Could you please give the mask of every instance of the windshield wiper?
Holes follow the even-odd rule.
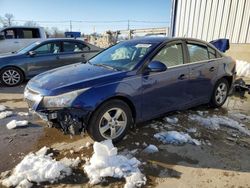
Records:
[[[119,70],[111,66],[104,64],[94,64],[92,65],[103,67],[109,69],[115,70],[117,71]]]

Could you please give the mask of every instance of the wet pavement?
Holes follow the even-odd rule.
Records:
[[[250,137],[244,135],[236,130],[224,127],[216,131],[204,128],[196,122],[191,122],[188,117],[191,114],[197,114],[197,112],[204,112],[205,116],[220,115],[228,117],[229,114],[240,113],[250,116],[250,95],[246,94],[243,98],[236,95],[230,96],[222,108],[218,109],[211,109],[206,105],[197,107],[181,112],[168,113],[166,116],[177,117],[179,121],[178,124],[168,124],[164,118],[157,119],[137,125],[137,127],[130,131],[123,141],[117,144],[119,152],[131,153],[138,159],[143,162],[142,171],[147,177],[147,187],[165,187],[169,186],[180,187],[228,187],[235,186],[250,187],[250,164],[249,160],[250,152]],[[0,104],[7,106],[9,110],[13,111],[16,115],[0,120],[0,172],[12,169],[28,153],[32,151],[36,151],[45,145],[53,148],[58,151],[57,159],[63,158],[64,156],[75,157],[79,156],[90,157],[92,153],[92,148],[78,149],[88,142],[93,142],[87,135],[83,136],[73,136],[65,135],[60,131],[54,128],[48,128],[45,122],[34,116],[19,116],[17,112],[27,112],[27,106],[23,99],[23,94],[24,86],[9,88],[0,87]],[[194,133],[190,133],[191,136],[201,141],[203,145],[199,146],[188,144],[178,146],[167,144],[163,144],[153,137],[154,134],[163,131],[173,130],[186,132],[190,128],[195,128],[198,130]],[[82,185],[87,186],[88,180],[81,167],[84,163],[84,159],[78,169],[75,169],[73,175],[59,182],[53,184],[53,187],[72,187]],[[26,120],[30,122],[27,127],[10,130],[6,129],[6,124],[13,119]],[[146,154],[142,152],[144,142],[148,144],[154,144],[159,148],[160,152],[152,154]],[[103,186],[120,187],[124,186],[124,181],[115,180],[111,178]],[[250,130],[250,121],[244,121],[245,126]],[[43,187],[46,183],[39,186]],[[70,150],[74,150],[73,154]]]

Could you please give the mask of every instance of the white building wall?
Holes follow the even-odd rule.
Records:
[[[173,14],[175,17],[173,26],[173,30],[174,36],[179,37],[187,37],[198,38],[207,41],[209,41],[220,38],[229,38],[231,43],[250,43],[250,0],[173,0],[176,5],[176,10]]]

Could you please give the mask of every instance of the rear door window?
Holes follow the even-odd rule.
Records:
[[[40,38],[40,34],[39,29],[25,28],[18,28],[17,31],[17,38],[22,39],[36,38]]]
[[[64,41],[63,44],[63,51],[66,52],[85,52],[90,50],[90,48],[86,45],[82,43],[76,42],[72,42]]]
[[[207,47],[203,45],[197,44],[188,43],[187,46],[189,54],[190,59],[190,63],[195,62],[204,61],[209,60],[208,48]]]
[[[168,67],[170,67],[183,64],[183,55],[182,44],[180,43],[178,44],[168,45],[162,48],[153,59],[154,60],[159,61],[163,63]]]

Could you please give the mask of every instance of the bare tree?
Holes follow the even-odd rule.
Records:
[[[11,25],[13,25],[13,21],[14,17],[13,14],[7,13],[3,16],[5,17],[0,17],[0,21],[3,25],[3,27],[13,26]]]
[[[28,21],[24,23],[24,26],[35,27],[39,26],[39,24],[33,21]]]
[[[64,33],[61,31],[56,27],[52,27],[51,30],[51,37],[55,38],[59,38],[64,37]]]

